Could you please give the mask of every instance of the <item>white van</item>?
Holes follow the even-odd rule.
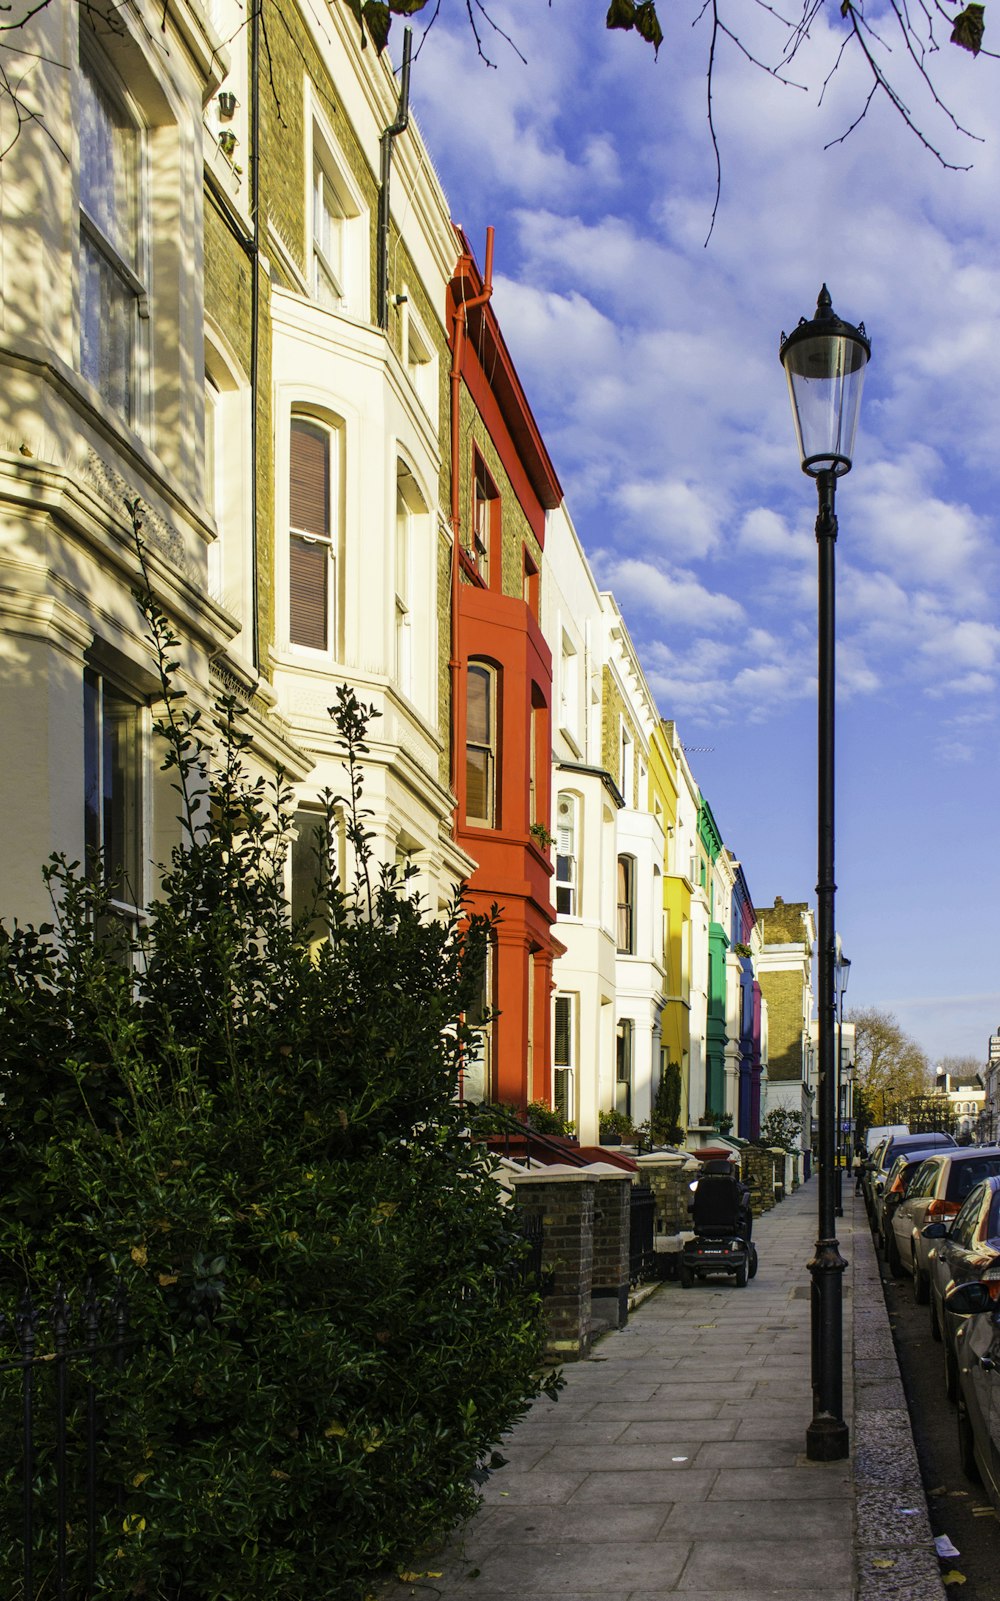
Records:
[[[866,1153],[869,1157],[877,1145],[887,1137],[895,1137],[908,1136],[910,1132],[908,1125],[899,1124],[870,1127],[867,1131],[866,1138]]]

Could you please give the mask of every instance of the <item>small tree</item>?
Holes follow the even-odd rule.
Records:
[[[789,1151],[796,1145],[801,1133],[803,1120],[801,1113],[781,1108],[772,1108],[762,1120],[759,1138],[755,1143],[765,1147],[778,1147]]]
[[[680,1123],[681,1097],[681,1071],[678,1064],[671,1062],[665,1068],[656,1091],[650,1122],[650,1134],[654,1145],[679,1145],[685,1136]]]
[[[460,898],[442,921],[424,914],[391,867],[375,871],[361,798],[361,759],[370,711],[343,687],[331,712],[350,778],[346,797],[326,796],[327,827],[317,835],[314,903],[292,924],[283,892],[293,798],[280,776],[271,785],[248,776],[237,706],[223,702],[216,731],[186,707],[171,668],[177,641],[148,591],[139,597],[160,671],[164,713],[157,726],[180,799],[183,834],[128,966],[117,943],[94,935],[113,919],[111,888],[59,857],[45,869],[55,911],[51,926],[0,930],[0,1071],[5,1137],[4,1206],[0,1215],[0,1295],[8,1310],[26,1288],[44,1305],[60,1281],[77,1296],[86,1280],[125,1282],[136,1343],[107,1400],[97,1591],[112,1601],[140,1595],[171,1601],[293,1601],[312,1595],[360,1601],[373,1579],[472,1510],[490,1448],[540,1390],[541,1305],[522,1285],[522,1250],[514,1210],[503,1205],[486,1153],[467,1139],[455,1091],[466,1034],[462,1019],[484,957],[488,923],[464,916]],[[0,1593],[18,1594],[18,1373],[1,1375]],[[337,883],[327,842],[342,810],[358,869],[350,890]],[[81,1560],[84,1519],[70,1519],[70,1556]],[[44,1480],[51,1463],[42,1437],[35,1471]]]

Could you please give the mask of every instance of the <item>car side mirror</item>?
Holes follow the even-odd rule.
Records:
[[[876,1194],[882,1194],[884,1189],[884,1182],[881,1180],[876,1180],[874,1187]]]
[[[946,1237],[950,1233],[948,1225],[940,1221],[934,1221],[924,1226],[920,1231],[923,1238],[930,1240],[940,1239]]]
[[[973,1281],[952,1286],[945,1294],[944,1305],[948,1312],[962,1316],[968,1316],[992,1310],[995,1304],[990,1292],[990,1286],[981,1282]]]

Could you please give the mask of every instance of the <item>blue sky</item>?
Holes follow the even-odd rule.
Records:
[[[996,819],[1000,637],[996,608],[1000,454],[1000,116],[995,109],[1000,66],[947,45],[932,59],[940,91],[985,143],[960,138],[913,81],[900,83],[923,131],[968,172],[946,172],[879,100],[847,140],[828,149],[861,111],[869,85],[855,51],[820,95],[840,42],[838,7],[817,19],[787,88],[720,43],[714,97],[724,179],[719,214],[707,248],[716,177],[705,115],[708,35],[695,6],[661,5],[667,37],[658,62],[636,36],[605,33],[603,0],[504,0],[492,12],[529,60],[483,32],[497,70],[482,65],[458,0],[450,0],[413,66],[411,101],[453,210],[483,259],[486,224],[496,226],[495,306],[594,569],[619,600],[663,714],[680,725],[699,782],[758,902],[815,898],[815,489],[798,468],[778,335],[812,312],[824,280],[842,317],[865,322],[873,343],[853,472],[839,485],[837,923],[853,965],[847,1004],[889,1009],[930,1055],[981,1055],[1000,1020],[1000,979],[988,908],[1000,901]],[[730,17],[754,55],[776,60],[786,33],[769,10],[734,0]],[[889,64],[907,70],[898,40]]]

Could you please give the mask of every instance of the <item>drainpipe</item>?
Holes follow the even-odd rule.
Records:
[[[451,697],[451,745],[450,784],[453,794],[457,795],[458,741],[458,692],[460,665],[458,615],[460,560],[460,409],[461,379],[468,311],[486,303],[492,295],[494,227],[488,226],[486,236],[486,253],[483,289],[477,296],[460,300],[453,313],[451,388],[451,520],[453,539],[451,577],[452,582],[451,609],[451,659],[449,665]]]
[[[400,92],[395,120],[380,136],[380,185],[377,236],[377,325],[384,331],[388,329],[389,280],[390,178],[393,140],[408,128],[408,104],[412,35],[412,29],[407,27],[404,32],[404,40]]]

